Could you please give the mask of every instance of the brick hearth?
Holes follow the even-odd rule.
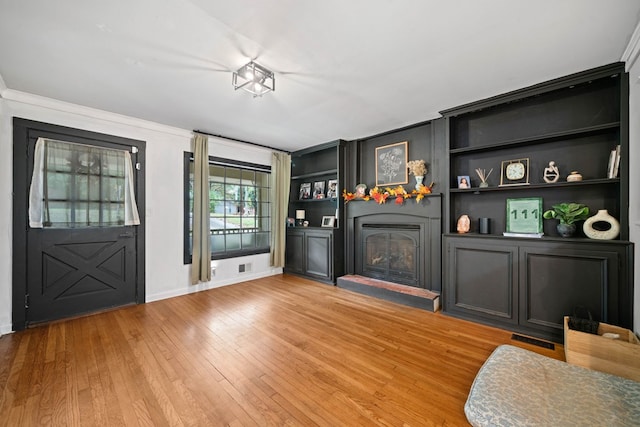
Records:
[[[338,278],[336,283],[339,287],[372,296],[406,305],[435,312],[439,310],[439,294],[422,288],[413,287],[357,275],[346,275]]]

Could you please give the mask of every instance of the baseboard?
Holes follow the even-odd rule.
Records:
[[[213,289],[234,284],[256,279],[282,274],[282,268],[272,268],[270,270],[253,274],[243,274],[234,278],[225,280],[212,280],[211,282],[201,283],[195,285],[191,285],[185,288],[176,289],[152,294],[147,293],[145,302],[147,303],[194,293]]]

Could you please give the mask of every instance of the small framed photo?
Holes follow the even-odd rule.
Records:
[[[321,226],[324,227],[334,227],[335,223],[335,217],[331,216],[323,216]]]
[[[300,185],[299,194],[299,199],[301,200],[306,199],[310,199],[311,197],[311,183],[303,183]]]
[[[331,179],[333,180],[328,180],[328,185],[326,197],[329,198],[336,198],[338,194],[337,191],[337,180],[335,179]]]
[[[291,217],[288,217],[287,220],[287,227],[294,227],[295,225],[295,219]]]
[[[457,180],[458,188],[461,189],[466,189],[471,188],[471,184],[469,176],[457,176]]]
[[[323,199],[325,196],[325,181],[316,181],[315,183],[314,181],[313,192],[313,198],[316,199]]]

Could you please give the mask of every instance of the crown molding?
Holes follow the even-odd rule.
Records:
[[[638,58],[640,54],[640,21],[636,26],[636,27],[624,52],[621,59],[625,64],[625,71],[628,72],[632,67]]]
[[[191,139],[193,135],[192,131],[119,114],[66,102],[46,97],[9,89],[2,90],[3,83],[0,79],[0,96],[4,99],[21,103],[91,118],[113,123],[130,126],[142,129],[183,137]]]

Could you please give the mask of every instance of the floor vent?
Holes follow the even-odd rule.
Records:
[[[545,348],[553,350],[555,350],[555,345],[552,343],[545,341],[525,336],[517,334],[512,334],[511,340],[512,339],[513,340],[520,341],[526,343],[536,345]]]

